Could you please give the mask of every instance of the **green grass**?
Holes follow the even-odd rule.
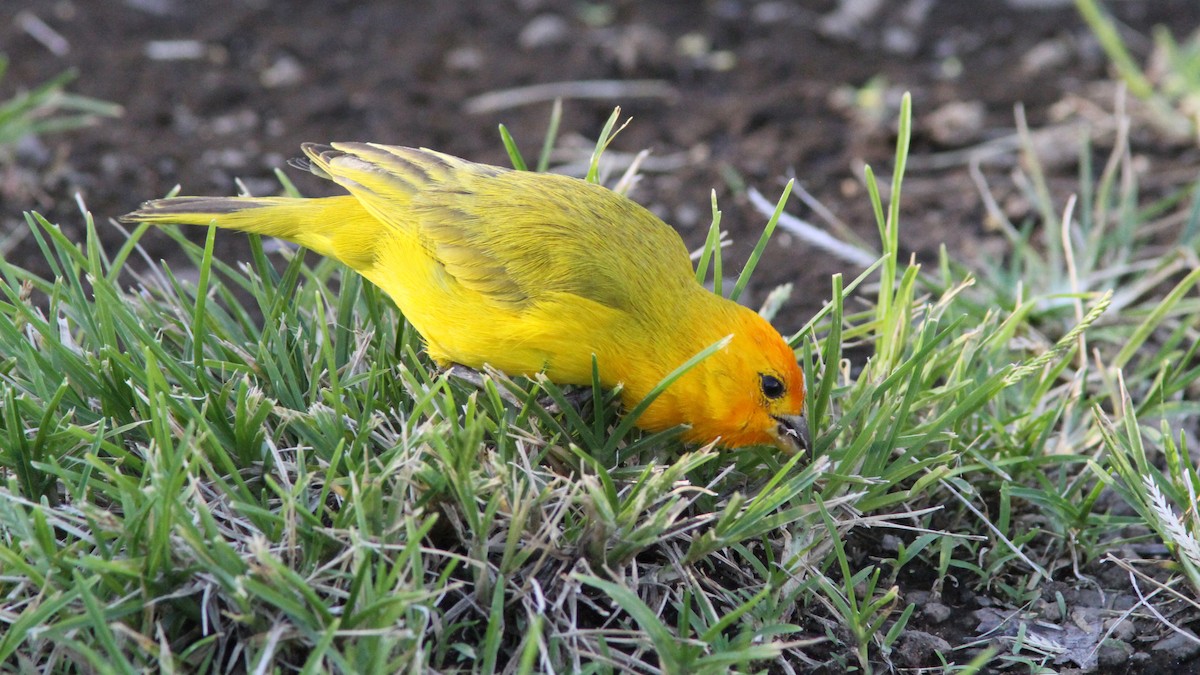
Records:
[[[222,671],[271,672],[700,672],[808,670],[887,672],[895,644],[915,620],[900,584],[942,594],[969,587],[1009,607],[1027,606],[1047,579],[1064,579],[1128,539],[1164,542],[1172,554],[1166,569],[1141,566],[1153,581],[1186,593],[1200,591],[1195,471],[1182,429],[1196,418],[1197,276],[1193,266],[1200,209],[1190,188],[1164,202],[1144,204],[1122,147],[1097,178],[1086,147],[1074,215],[1063,218],[1033,163],[1027,184],[1045,222],[1006,223],[1011,253],[989,268],[970,270],[948,254],[930,269],[903,260],[900,199],[910,120],[906,98],[888,201],[867,173],[884,256],[857,279],[831,278],[828,304],[792,339],[807,375],[814,455],[786,458],[767,448],[728,452],[680,446],[677,431],[648,435],[635,431],[610,391],[579,405],[551,383],[490,375],[477,387],[431,368],[415,333],[381,292],[328,260],[309,266],[299,254],[270,260],[255,237],[247,265],[214,258],[215,229],[197,246],[173,228],[133,230],[116,249],[104,247],[90,216],[82,243],[34,213],[26,220],[53,274],[41,278],[9,260],[0,266],[0,669],[53,672]],[[997,637],[987,649],[943,653],[947,672],[976,672],[987,663],[1039,668],[1050,663],[1018,637]],[[172,236],[199,270],[197,282],[185,281],[166,266],[136,267],[142,238]],[[714,206],[714,226],[698,270],[721,279],[719,213]],[[1188,213],[1182,236],[1165,245],[1149,225],[1167,213]],[[615,113],[597,145],[591,178],[620,117]],[[515,165],[525,166],[514,140],[502,133]],[[731,291],[742,291],[755,257]]]
[[[27,135],[43,135],[61,132],[93,124],[103,117],[113,117],[121,114],[121,108],[113,104],[66,92],[66,87],[75,77],[75,72],[68,71],[30,90],[22,91],[0,103],[0,160],[9,159],[4,156],[3,150]],[[8,59],[0,54],[0,80],[4,79],[8,66]]]
[[[1178,143],[1193,144],[1200,136],[1200,36],[1192,35],[1181,42],[1164,26],[1157,26],[1153,33],[1154,54],[1145,70],[1137,65],[1113,18],[1108,15],[1101,0],[1074,0],[1077,10],[1108,57],[1117,76],[1130,93],[1145,104],[1148,113],[1144,118],[1162,135]]]
[[[31,89],[20,89],[10,97],[0,101],[0,170],[4,175],[5,184],[0,193],[6,199],[34,188],[39,177],[28,167],[19,167],[13,172],[11,165],[18,161],[17,144],[23,139],[54,134],[95,124],[104,118],[119,116],[122,112],[120,106],[67,92],[67,87],[75,78],[75,72],[67,71]],[[0,233],[0,256],[6,256],[26,235],[26,230],[5,227]],[[9,64],[7,57],[0,53],[0,83],[4,80]]]

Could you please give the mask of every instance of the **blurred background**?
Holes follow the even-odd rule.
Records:
[[[64,91],[120,106],[120,113],[69,131],[19,134],[0,151],[0,252],[21,260],[38,255],[19,214],[33,208],[76,235],[82,232],[76,193],[115,242],[122,236],[108,221],[181,184],[184,194],[233,194],[239,178],[256,195],[279,190],[273,174],[306,141],[357,140],[430,147],[477,161],[508,164],[496,125],[505,123],[527,156],[537,156],[556,95],[565,98],[558,165],[579,164],[616,104],[633,121],[613,143],[614,159],[649,148],[644,179],[630,195],[680,229],[691,247],[700,246],[710,220],[710,191],[715,190],[733,240],[734,274],[767,220],[749,205],[746,188],[756,188],[773,201],[790,175],[847,228],[869,244],[877,236],[861,177],[864,162],[888,177],[898,100],[908,90],[914,101],[913,159],[905,186],[903,247],[930,261],[943,241],[962,260],[1003,253],[1003,242],[989,226],[978,183],[984,177],[1003,211],[1018,221],[1028,203],[1009,178],[1016,161],[1014,104],[1021,103],[1048,172],[1076,184],[1079,139],[1089,137],[1101,149],[1112,138],[1118,87],[1105,52],[1072,1],[1010,0],[981,3],[950,0],[750,0],[587,2],[561,0],[446,1],[228,0],[214,4],[184,0],[7,0],[0,5],[0,51],[8,60],[0,101],[23,95],[68,70],[76,74]],[[753,305],[776,283],[794,282],[798,290],[778,322],[785,329],[797,328],[829,293],[828,274],[859,269],[783,233],[770,248],[749,299]],[[1126,0],[1108,3],[1121,36],[1140,65],[1153,59],[1152,29],[1160,24],[1182,40],[1200,24],[1200,4],[1190,0]],[[1147,169],[1144,190],[1171,183],[1198,165],[1195,138],[1136,124],[1132,147]],[[336,187],[292,170],[289,174],[306,195],[333,194]],[[168,238],[147,236],[143,241],[156,259],[178,256]],[[217,237],[223,255],[236,260],[246,244],[237,237]],[[789,212],[824,225],[821,214],[793,197]]]

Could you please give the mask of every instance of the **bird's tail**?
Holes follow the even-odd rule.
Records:
[[[178,197],[145,202],[138,210],[121,217],[122,222],[131,223],[209,225],[279,238],[296,243],[323,255],[335,258],[357,270],[369,267],[374,261],[375,244],[379,241],[384,225],[368,213],[354,197],[347,195],[319,199],[276,197]]]

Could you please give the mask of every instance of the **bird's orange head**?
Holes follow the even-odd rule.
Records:
[[[698,336],[696,352],[729,334],[733,337],[724,348],[701,361],[663,394],[639,421],[639,426],[663,428],[682,423],[691,425],[683,439],[695,443],[717,442],[722,447],[733,448],[754,445],[774,445],[789,454],[809,450],[809,433],[804,415],[805,381],[793,351],[775,328],[755,312],[724,300],[723,304],[707,317],[705,335]]]

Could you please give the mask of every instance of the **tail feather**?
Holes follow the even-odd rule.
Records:
[[[307,143],[301,146],[305,157],[292,161],[291,165],[335,182],[350,191],[351,195],[314,199],[279,197],[177,197],[146,202],[137,210],[120,218],[131,223],[210,225],[284,239],[339,260],[362,273],[374,266],[381,242],[390,236],[417,237],[416,215],[409,208],[415,195],[431,187],[452,193],[468,192],[462,176],[495,176],[506,170],[473,163],[429,150],[364,143],[336,143],[329,145]]]
[[[132,223],[209,225],[288,240],[326,256],[335,258],[360,271],[373,265],[375,256],[373,244],[383,235],[384,225],[368,213],[354,197],[348,195],[316,199],[277,197],[177,197],[146,202],[138,210],[121,217],[122,222]]]

